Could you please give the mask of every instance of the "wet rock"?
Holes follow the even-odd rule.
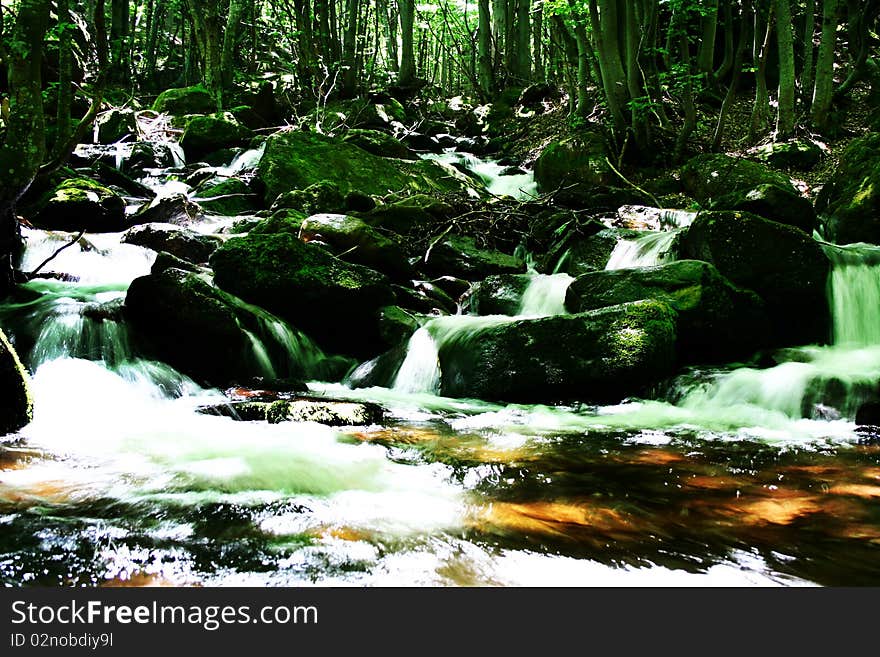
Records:
[[[470,290],[471,284],[469,281],[451,276],[442,276],[430,281],[433,285],[442,290],[453,299],[459,299]]]
[[[252,191],[248,185],[238,178],[231,178],[202,186],[193,198],[203,210],[215,214],[226,216],[238,216],[251,213],[257,210],[259,197]]]
[[[664,209],[641,205],[623,205],[617,209],[615,222],[615,226],[632,230],[664,230],[670,228],[682,227],[691,224],[696,217],[697,212],[677,209]]]
[[[379,330],[380,336],[389,349],[407,341],[420,326],[420,322],[414,314],[398,306],[387,306],[379,310]]]
[[[116,232],[125,228],[125,200],[114,191],[87,178],[73,178],[62,182],[38,202],[38,209],[30,220],[35,226],[52,230],[100,232]]]
[[[762,300],[753,292],[737,288],[721,275],[713,265],[695,260],[683,260],[655,267],[592,272],[580,276],[569,286],[566,297],[566,307],[571,312],[581,312],[643,299],[652,299],[665,302],[677,312],[677,351],[679,362],[728,361],[749,356],[765,345],[769,334],[769,322]]]
[[[869,401],[862,404],[856,412],[855,421],[857,425],[862,426],[880,427],[880,401]]]
[[[29,386],[29,378],[26,371],[22,365],[15,350],[4,333],[0,329],[0,433],[6,434],[16,431],[30,422],[33,416],[33,403]]]
[[[417,194],[386,204],[380,205],[364,216],[365,221],[376,227],[388,229],[400,234],[406,234],[414,228],[453,217],[456,212],[450,204],[431,196],[422,194]]]
[[[340,214],[318,214],[306,218],[301,224],[300,237],[306,241],[320,239],[331,245],[338,256],[344,260],[363,265],[384,273],[395,279],[410,279],[414,272],[398,242],[376,230],[357,217]]]
[[[250,421],[266,421],[272,424],[284,422],[314,422],[331,426],[357,426],[374,424],[380,422],[385,414],[381,406],[368,402],[322,401],[307,399],[281,400],[272,402],[248,401],[214,405],[200,409],[201,413],[230,417],[237,420]]]
[[[129,218],[129,223],[135,224],[158,223],[180,225],[185,225],[197,220],[202,214],[201,208],[195,203],[189,200],[185,194],[176,194],[160,198],[143,207],[134,215]]]
[[[458,278],[472,281],[482,279],[489,275],[507,273],[524,273],[526,264],[517,257],[493,250],[477,248],[474,238],[463,236],[452,236],[446,238],[432,248],[427,260],[420,265],[421,269],[432,276],[452,275]]]
[[[472,190],[477,195],[476,187],[454,169],[436,162],[424,160],[408,161],[377,157],[354,145],[311,132],[289,131],[276,134],[268,139],[265,152],[258,167],[257,176],[264,186],[266,203],[273,203],[279,194],[295,189],[304,189],[318,182],[325,181],[335,184],[343,195],[356,191],[373,196],[385,196],[390,193],[404,191],[431,194]]]
[[[640,301],[581,314],[505,322],[445,342],[439,354],[442,373],[441,394],[454,397],[473,397],[489,400],[530,403],[551,403],[563,400],[610,402],[641,392],[648,385],[672,373],[675,360],[675,311],[660,301]]]
[[[413,287],[419,293],[423,294],[431,301],[435,308],[440,308],[445,314],[455,314],[458,310],[457,303],[445,291],[429,282],[425,281],[413,281]]]
[[[405,144],[384,132],[378,130],[352,129],[347,132],[343,138],[344,142],[353,144],[374,155],[382,157],[414,160],[418,158]]]
[[[880,244],[880,133],[871,133],[863,137],[852,141],[842,154],[837,168],[821,191],[816,202],[816,208],[820,215],[823,224],[824,238],[838,244],[862,242]]]
[[[250,226],[249,230],[241,231],[256,235],[259,234],[268,234],[285,233],[299,237],[302,224],[306,217],[301,213],[294,210],[285,209],[274,212],[270,217],[259,221],[254,225]],[[317,240],[312,240],[313,244]]]
[[[175,167],[180,161],[175,154],[174,146],[159,142],[137,142],[132,145],[128,154],[122,164],[122,170],[129,174],[139,174],[146,169],[157,169]]]
[[[210,275],[211,272],[207,268],[198,266],[192,262],[185,260],[165,251],[159,251],[150,271],[151,274],[160,274],[169,269],[178,269],[183,271]]]
[[[233,120],[231,116],[213,115],[215,116],[198,116],[189,121],[180,142],[181,146],[186,154],[188,161],[193,161],[215,151],[235,146],[245,146],[253,136],[253,132],[249,129]]]
[[[194,114],[208,114],[217,111],[217,103],[204,87],[198,86],[167,89],[158,96],[152,107],[153,111],[179,115]]]
[[[617,181],[606,160],[606,151],[604,141],[599,133],[588,133],[581,136],[569,138],[553,142],[544,149],[536,161],[534,167],[535,178],[540,192],[550,192],[558,190],[564,186],[582,187],[586,190],[595,186],[612,184]]]
[[[475,284],[468,299],[468,309],[470,313],[481,315],[516,315],[520,307],[523,295],[529,283],[531,277],[526,274],[503,274],[490,276],[484,280]]]
[[[763,184],[744,192],[735,192],[722,196],[711,203],[710,210],[738,210],[748,212],[773,221],[798,228],[809,234],[813,232],[816,222],[816,214],[811,202],[799,195],[775,185]]]
[[[122,140],[130,136],[136,136],[137,130],[137,122],[134,110],[125,108],[114,108],[99,114],[95,119],[94,128],[95,142],[102,144],[111,144]]]
[[[284,233],[272,234],[252,234],[231,238],[213,254],[210,261],[215,273],[215,281],[218,286],[285,319],[311,335],[317,342],[330,351],[358,356],[374,355],[381,345],[377,322],[379,308],[393,304],[394,295],[385,276],[369,268],[340,260],[322,249],[302,242],[296,236]]]
[[[680,172],[682,184],[685,192],[703,205],[708,205],[710,201],[735,192],[745,193],[762,185],[773,185],[794,194],[798,193],[786,175],[772,170],[762,164],[721,154],[703,154],[693,158],[683,165]]]
[[[124,233],[121,239],[123,243],[133,244],[157,251],[164,251],[179,258],[192,263],[201,263],[206,262],[211,254],[222,244],[223,240],[216,236],[204,234],[170,224],[159,224],[153,223],[133,227]]]
[[[547,272],[566,273],[575,277],[592,271],[603,270],[606,266],[619,240],[634,233],[612,229],[604,229],[592,235],[584,236],[575,231],[570,232],[552,247],[544,259],[542,269]]]
[[[765,300],[772,323],[774,344],[781,346],[828,341],[829,313],[826,297],[826,283],[830,268],[829,261],[818,244],[803,231],[744,212],[703,212],[682,236],[679,247],[682,257],[712,262],[719,272],[737,286],[753,290]]]
[[[406,146],[416,151],[425,152],[438,153],[442,151],[440,144],[436,137],[429,135],[415,132],[411,132],[402,137],[402,143]]]

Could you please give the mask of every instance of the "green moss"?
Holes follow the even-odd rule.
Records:
[[[28,375],[15,350],[4,333],[0,329],[0,432],[5,433],[16,431],[30,422],[33,417],[33,398],[30,388]]]
[[[217,111],[217,103],[208,91],[199,85],[189,87],[169,89],[161,93],[157,98],[152,107],[154,111],[175,114],[205,114]]]

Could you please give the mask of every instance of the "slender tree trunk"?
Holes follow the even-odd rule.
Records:
[[[609,112],[618,139],[622,139],[627,126],[623,111],[626,100],[627,90],[623,65],[621,61],[618,37],[617,6],[615,0],[601,0],[597,6],[597,0],[589,0],[589,9],[596,54],[598,58],[601,77]]]
[[[766,130],[769,116],[769,94],[766,81],[766,71],[769,54],[769,48],[773,29],[775,13],[775,5],[771,4],[765,21],[761,19],[760,12],[756,11],[755,16],[756,70],[755,76],[756,82],[755,98],[752,109],[749,135],[752,142],[757,136]],[[763,32],[763,39],[761,43],[757,44],[757,39]]]
[[[229,8],[222,43],[220,67],[222,85],[224,89],[230,88],[234,80],[234,74],[236,46],[241,20],[247,7],[247,0],[230,0]]]
[[[778,111],[777,120],[777,138],[785,138],[793,133],[795,126],[795,68],[793,34],[790,5],[790,0],[777,0],[777,36],[779,59]]]
[[[492,23],[493,45],[493,65],[496,75],[496,84],[498,80],[500,72],[502,79],[506,77],[504,69],[506,46],[505,40],[507,19],[507,0],[491,0],[492,4]]]
[[[401,36],[401,56],[400,69],[398,73],[398,85],[405,87],[412,85],[415,80],[414,30],[415,0],[397,0],[400,18]]]
[[[814,89],[810,117],[813,125],[820,129],[827,129],[833,96],[833,67],[837,25],[839,0],[823,0],[822,32],[816,66]]]
[[[539,2],[535,6],[533,14],[532,27],[532,50],[533,60],[532,79],[537,82],[545,82],[546,76],[543,52],[543,3]]]
[[[342,66],[342,75],[341,96],[347,98],[353,97],[356,93],[358,78],[358,69],[356,63],[356,52],[358,25],[359,4],[358,0],[345,0],[345,10],[346,18],[345,29],[343,33]]]
[[[800,77],[801,99],[802,105],[806,107],[810,103],[813,90],[814,60],[814,50],[815,18],[816,0],[805,0],[805,18],[802,47],[803,47],[803,57],[802,72]]]
[[[480,90],[484,98],[488,99],[490,93],[494,86],[492,63],[492,41],[490,7],[490,0],[478,0],[478,75]]]
[[[122,83],[130,81],[131,69],[126,45],[129,33],[130,17],[130,11],[129,0],[111,0],[111,30],[110,34],[111,48],[111,66],[110,81],[116,83]]]
[[[734,40],[734,24],[733,7],[734,3],[725,1],[723,4],[724,12],[724,53],[721,64],[714,74],[713,78],[720,81],[724,79],[732,69],[736,54],[736,46]]]
[[[751,25],[752,21],[752,9],[751,0],[743,0],[740,19],[740,35],[731,66],[732,66],[732,78],[721,106],[715,129],[711,150],[716,153],[721,150],[726,121],[730,108],[735,98],[745,56],[748,46],[752,39]]]
[[[516,28],[517,44],[516,50],[517,74],[522,83],[526,83],[530,81],[532,62],[530,47],[531,36],[530,21],[530,10],[531,4],[530,0],[516,0],[517,5],[517,24]]]
[[[716,36],[718,21],[718,0],[708,0],[705,4],[705,12],[701,20],[701,38],[696,63],[698,71],[710,82],[714,72],[714,56]]]

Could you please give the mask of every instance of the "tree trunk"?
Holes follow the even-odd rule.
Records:
[[[346,18],[345,29],[343,33],[342,66],[342,74],[341,97],[350,98],[356,94],[358,79],[358,72],[356,64],[356,53],[358,26],[359,0],[345,0],[345,10]]]
[[[786,138],[791,135],[795,127],[795,67],[793,37],[790,4],[789,0],[777,0],[777,36],[779,59],[778,111],[777,120],[777,138]]]
[[[415,74],[414,31],[415,0],[397,0],[400,18],[401,36],[401,59],[397,82],[400,86],[405,87],[412,85],[415,80]]]
[[[230,0],[229,11],[223,36],[220,65],[221,77],[221,82],[224,89],[230,88],[234,80],[234,76],[236,45],[241,19],[247,6],[247,0]]]
[[[492,4],[492,23],[493,45],[493,65],[497,84],[499,75],[500,72],[503,79],[505,77],[504,72],[506,45],[505,42],[507,18],[507,0],[491,0]]]
[[[111,64],[110,81],[114,83],[125,83],[130,81],[131,69],[128,54],[127,43],[130,21],[130,11],[129,0],[111,0],[111,29],[110,33],[111,51]]]
[[[623,66],[620,56],[618,33],[617,8],[615,0],[600,0],[601,5],[597,5],[597,0],[589,0],[589,9],[596,54],[599,61],[599,67],[609,113],[618,138],[622,139],[626,126],[623,110],[626,100],[627,90]]]
[[[478,75],[480,90],[486,100],[494,86],[492,63],[492,42],[490,8],[490,0],[478,0]]]
[[[816,65],[814,90],[811,108],[811,121],[819,130],[827,128],[833,95],[833,71],[834,53],[836,41],[836,31],[838,23],[838,0],[824,0],[823,5],[822,32]]]
[[[3,183],[0,187],[0,295],[5,296],[14,286],[14,266],[21,249],[21,240],[15,205],[32,183],[45,155],[45,126],[42,95],[42,80],[41,73],[43,40],[48,26],[50,0],[21,0],[10,40],[17,46],[2,54],[8,65],[9,104],[5,139],[0,148],[0,168],[3,172]]]
[[[759,12],[755,11],[755,30],[754,28],[756,68],[755,76],[756,82],[755,97],[752,109],[749,135],[751,142],[766,130],[769,116],[769,94],[766,81],[766,71],[769,54],[769,49],[773,28],[775,13],[775,5],[771,4],[769,8],[766,20],[762,21]],[[759,46],[757,39],[763,32],[763,39]]]
[[[74,25],[71,21],[69,0],[57,0],[57,10],[59,41],[59,61],[58,90],[56,120],[56,132],[53,153],[59,153],[61,148],[67,141],[71,132],[72,78],[72,49]]]
[[[814,50],[815,16],[816,0],[805,0],[805,18],[802,47],[803,47],[803,60],[801,78],[801,102],[803,106],[807,106],[812,96],[813,86],[814,64]]]
[[[531,32],[530,25],[530,0],[517,0],[517,23],[516,30],[517,42],[516,51],[517,75],[521,83],[527,83],[530,81],[532,61],[530,49]]]
[[[714,71],[714,56],[718,19],[718,0],[709,0],[705,5],[705,12],[701,20],[701,38],[697,58],[697,70],[705,77],[707,81],[711,81]]]
[[[711,150],[718,153],[721,149],[726,121],[730,108],[736,95],[736,91],[742,71],[742,66],[748,45],[752,39],[751,30],[751,0],[743,0],[740,21],[740,35],[731,64],[732,70],[732,78],[721,106],[715,129]]]
[[[532,79],[537,82],[545,82],[546,76],[543,52],[543,3],[538,2],[535,7],[532,23],[532,49],[533,60]]]

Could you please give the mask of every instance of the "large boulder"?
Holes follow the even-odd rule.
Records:
[[[202,209],[211,213],[226,216],[237,216],[249,214],[259,209],[257,203],[259,199],[245,182],[237,178],[229,178],[224,180],[217,180],[209,181],[199,189],[194,199]]]
[[[125,226],[125,200],[114,191],[87,178],[72,178],[62,182],[40,200],[36,213],[31,217],[31,221],[35,226],[52,230],[100,232],[115,232],[123,230]]]
[[[158,252],[163,251],[189,262],[194,263],[202,263],[207,262],[208,258],[222,243],[222,239],[216,236],[203,234],[171,224],[159,224],[154,223],[136,226],[125,232],[121,238],[122,242],[149,248]]]
[[[13,347],[1,329],[0,332],[0,433],[5,434],[18,430],[31,421],[33,412],[33,405],[28,382],[28,376]]]
[[[439,350],[441,373],[441,395],[529,403],[551,403],[563,400],[611,402],[642,392],[646,386],[672,373],[675,360],[675,311],[659,301],[640,301],[581,314],[497,323],[476,332],[463,331],[445,340]]]
[[[225,385],[267,375],[247,329],[255,336],[260,329],[259,318],[230,296],[213,286],[199,274],[172,268],[136,279],[130,284],[125,303],[126,315],[148,353],[167,362],[193,377],[214,385]],[[283,376],[300,377],[307,373],[301,369],[274,373]],[[286,359],[280,358],[275,361],[287,368],[293,365]]]
[[[301,223],[300,236],[307,241],[317,239],[329,244],[339,257],[347,261],[363,265],[384,273],[395,279],[410,279],[414,275],[414,270],[398,242],[373,228],[357,217],[341,214],[317,214],[307,218]]]
[[[153,111],[179,115],[196,114],[207,114],[217,111],[217,104],[215,100],[205,88],[200,86],[167,89],[158,96],[152,107]]]
[[[343,138],[344,142],[351,143],[376,156],[413,160],[417,159],[417,155],[399,140],[384,132],[378,130],[364,129],[352,129],[347,132]]]
[[[415,194],[405,198],[379,205],[364,215],[364,219],[373,226],[388,229],[401,234],[405,234],[420,227],[429,226],[436,222],[450,219],[456,214],[456,210],[448,203],[433,196],[422,194]]]
[[[246,145],[253,136],[253,131],[233,120],[231,116],[213,115],[211,116],[198,116],[193,118],[188,122],[180,142],[189,162],[195,161],[210,153],[229,147]]]
[[[714,266],[704,261],[683,260],[655,267],[599,271],[582,275],[569,286],[566,297],[566,309],[576,313],[643,299],[653,299],[665,302],[678,312],[677,333],[677,354],[680,362],[725,361],[750,355],[765,345],[769,331],[769,323],[762,300],[754,292],[738,288],[720,274]]]
[[[826,296],[826,284],[831,264],[818,243],[802,231],[743,212],[702,212],[680,239],[679,248],[681,257],[710,262],[735,285],[756,291],[766,302],[773,326],[773,343],[778,344],[801,344],[826,341],[828,337],[829,314]]]
[[[756,147],[750,151],[750,155],[760,161],[778,167],[787,167],[799,169],[811,169],[818,164],[822,156],[822,150],[817,143],[807,140],[791,140],[784,142],[773,142]]]
[[[463,236],[450,236],[434,245],[427,257],[420,265],[421,269],[431,276],[451,275],[469,281],[475,281],[494,274],[525,273],[526,267],[525,262],[519,258],[496,250],[478,248],[473,237]]]
[[[796,195],[796,190],[786,175],[772,170],[765,165],[752,161],[723,154],[709,153],[696,156],[684,164],[680,170],[681,180],[685,193],[705,205],[712,200],[734,192],[746,192],[763,184],[775,185]]]
[[[534,167],[535,178],[540,192],[553,192],[565,186],[573,185],[588,188],[616,183],[615,176],[606,159],[606,150],[603,138],[597,133],[587,133],[576,137],[571,137],[549,144],[542,152],[536,161]]]
[[[468,311],[473,314],[482,315],[503,315],[514,316],[520,308],[523,296],[532,278],[529,274],[500,274],[489,276],[474,285],[468,298]]]
[[[376,355],[382,344],[377,325],[379,309],[393,303],[394,295],[385,276],[369,268],[343,261],[319,247],[304,243],[291,233],[253,234],[229,239],[210,259],[217,285],[248,302],[262,307],[280,316],[311,335],[324,349],[359,356]]]
[[[282,193],[294,189],[304,189],[323,180],[334,183],[343,195],[356,192],[373,196],[385,196],[393,192],[406,191],[431,194],[477,190],[468,178],[451,167],[429,160],[407,161],[375,156],[354,145],[312,132],[288,131],[273,135],[266,141],[266,148],[257,171],[257,176],[264,186],[266,202],[270,204]]]
[[[325,181],[321,181],[302,189],[297,189],[285,192],[279,195],[272,204],[271,210],[290,209],[308,215],[324,213],[339,213],[344,211],[346,207],[345,198],[336,184]]]
[[[128,108],[113,108],[99,114],[95,119],[94,128],[95,142],[101,144],[111,144],[120,141],[129,136],[137,134],[137,121],[135,111]]]
[[[771,184],[761,184],[747,191],[734,191],[711,202],[710,210],[736,210],[748,212],[776,222],[795,227],[811,235],[816,225],[816,214],[812,204],[809,200],[787,189]]]
[[[541,271],[564,273],[577,277],[585,273],[598,270],[604,270],[616,246],[621,239],[635,235],[635,231],[622,231],[615,229],[604,229],[594,234],[585,236],[578,231],[569,231],[550,248],[541,262]]]
[[[822,219],[825,239],[840,244],[863,242],[880,244],[880,133],[871,133],[850,143],[842,154],[837,168],[818,196],[816,206]]]

